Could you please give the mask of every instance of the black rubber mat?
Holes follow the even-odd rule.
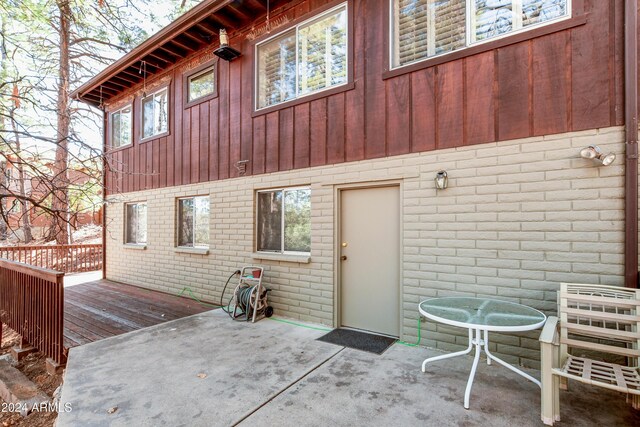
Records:
[[[317,339],[317,340],[346,347],[369,352],[374,353],[379,355],[383,353],[396,341],[396,339],[384,336],[346,329],[336,329]]]

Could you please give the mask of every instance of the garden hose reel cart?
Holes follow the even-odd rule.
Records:
[[[273,313],[273,308],[268,305],[267,297],[269,290],[262,286],[263,268],[255,266],[246,266],[241,269],[238,284],[235,289],[229,306],[233,306],[233,318],[239,318],[244,314],[245,320],[253,322],[264,317],[270,317]]]

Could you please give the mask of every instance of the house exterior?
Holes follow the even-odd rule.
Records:
[[[7,214],[9,232],[6,236],[14,243],[16,238],[25,239],[21,227],[25,213],[19,199],[12,196],[20,194],[21,181],[19,167],[21,161],[37,167],[37,173],[27,167],[23,167],[24,179],[24,190],[26,198],[45,204],[51,193],[52,164],[44,162],[40,159],[31,157],[22,159],[9,155],[1,163],[0,168],[4,173],[3,185],[0,192],[6,194],[2,198],[3,208]],[[90,224],[101,224],[101,205],[97,203],[91,203],[89,194],[96,193],[98,186],[93,177],[85,168],[74,165],[70,165],[67,173],[71,190],[82,194],[72,199],[72,214],[69,221],[73,227],[77,228]],[[32,236],[37,239],[45,236],[51,225],[51,216],[41,208],[34,206],[31,202],[27,202],[29,220]],[[0,244],[5,243],[0,238]]]
[[[635,2],[566,0],[443,1],[427,0],[293,0],[206,0],[75,91],[71,96],[105,109],[106,175],[106,278],[171,293],[187,287],[203,299],[217,303],[227,277],[242,265],[262,265],[276,315],[334,326],[349,326],[415,341],[418,334],[418,302],[434,296],[476,295],[506,299],[554,313],[560,281],[637,286],[637,152],[635,27],[631,27]],[[536,366],[539,356],[537,332],[515,336],[496,336],[490,346],[508,360]],[[424,344],[446,349],[466,347],[466,332],[422,322]],[[611,165],[580,157],[581,150],[594,144],[617,157]],[[216,57],[222,27],[240,56],[230,61]],[[435,179],[439,171],[446,171],[448,188],[437,189]]]

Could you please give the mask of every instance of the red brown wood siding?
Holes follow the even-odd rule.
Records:
[[[184,109],[183,76],[189,72],[176,67],[171,73],[170,95],[172,99],[169,135],[142,143],[135,137],[132,146],[113,152],[107,179],[109,193],[134,191],[237,177],[236,161],[247,160],[246,174],[251,175],[519,138],[618,125],[623,124],[622,61],[622,1],[584,1],[585,24],[389,78],[384,80],[387,28],[384,9],[388,1],[351,0],[349,4],[353,20],[353,88],[258,115],[253,113],[254,44],[241,34],[232,37],[231,43],[244,54],[234,62],[217,61],[218,97]],[[314,10],[330,2],[322,0],[302,1],[285,12],[289,21],[312,16]],[[138,98],[134,104],[134,134],[139,135],[140,112]]]

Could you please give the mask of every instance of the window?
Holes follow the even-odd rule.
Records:
[[[131,117],[132,109],[130,105],[111,114],[111,148],[117,148],[131,144],[131,130],[132,126]]]
[[[209,247],[209,215],[210,209],[208,196],[201,196],[199,197],[193,197],[178,199],[178,247]]]
[[[215,93],[215,70],[213,66],[207,68],[188,77],[187,91],[188,93],[187,98],[187,102],[191,102]]]
[[[310,253],[310,188],[292,188],[263,191],[257,192],[257,250],[261,251],[281,253]]]
[[[166,87],[142,99],[142,137],[143,139],[167,132],[168,130],[168,89]]]
[[[147,244],[147,203],[131,203],[126,205],[126,215],[125,220],[126,226],[125,239],[125,243],[130,244]]]
[[[260,109],[343,84],[348,82],[347,66],[348,62],[347,53],[348,48],[347,5],[343,4],[311,20],[303,23],[262,43],[257,46],[257,80],[256,109]]]
[[[499,37],[556,21],[570,16],[570,0],[391,0],[392,12],[392,20],[391,61],[394,68],[464,48]]]
[[[11,203],[11,204],[8,211],[9,214],[21,214],[22,212],[22,206],[19,200],[18,199],[14,199]]]

